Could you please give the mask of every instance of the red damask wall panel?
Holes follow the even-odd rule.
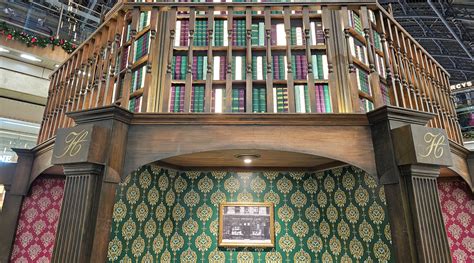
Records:
[[[64,188],[64,180],[59,178],[38,178],[33,184],[31,188],[31,193],[25,197],[21,210],[13,249],[12,253],[11,262],[49,262],[52,255],[58,221],[60,214]]]
[[[454,181],[439,181],[438,184],[440,200],[444,219],[453,262],[474,262],[474,197],[468,186],[464,181],[458,180]]]

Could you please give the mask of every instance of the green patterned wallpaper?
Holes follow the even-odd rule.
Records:
[[[385,197],[383,187],[379,187],[374,179],[360,169],[349,166],[321,172],[310,173],[298,172],[256,172],[252,173],[230,172],[181,172],[152,165],[147,165],[132,173],[117,189],[108,254],[108,262],[356,262],[389,262],[393,258],[390,249],[391,245],[390,228],[386,212]],[[221,249],[217,247],[218,217],[218,204],[223,201],[267,201],[275,203],[275,221],[276,247],[272,249]]]

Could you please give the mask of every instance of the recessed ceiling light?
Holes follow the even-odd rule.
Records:
[[[21,54],[20,56],[25,59],[38,62],[41,62],[42,60],[35,57],[31,55],[27,54]]]
[[[9,53],[10,51],[2,47],[0,47],[0,52],[2,52]]]
[[[61,65],[58,64],[53,65],[57,68]]]
[[[235,158],[243,160],[244,164],[250,164],[255,160],[261,157],[257,154],[238,154],[234,156],[236,157]]]

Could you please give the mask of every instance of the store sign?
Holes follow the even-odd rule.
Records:
[[[12,154],[13,155],[8,154],[6,155],[0,155],[0,162],[11,163],[15,163],[17,158]]]
[[[473,86],[473,81],[466,81],[468,82],[460,83],[455,85],[451,85],[450,88],[451,90],[455,90],[459,89],[468,88]]]
[[[392,130],[393,140],[398,165],[415,164],[430,164],[442,166],[451,166],[452,164],[449,142],[446,132],[442,129],[425,127],[418,125],[406,125]]]
[[[92,125],[80,125],[75,127],[63,129],[59,129],[56,136],[55,144],[53,153],[52,162],[54,164],[79,163],[83,162],[102,163],[107,135],[107,129],[105,128]]]

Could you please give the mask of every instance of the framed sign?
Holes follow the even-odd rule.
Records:
[[[274,204],[266,202],[225,202],[220,204],[219,211],[219,236],[218,238],[219,246],[224,247],[274,247],[275,240],[274,225]]]

